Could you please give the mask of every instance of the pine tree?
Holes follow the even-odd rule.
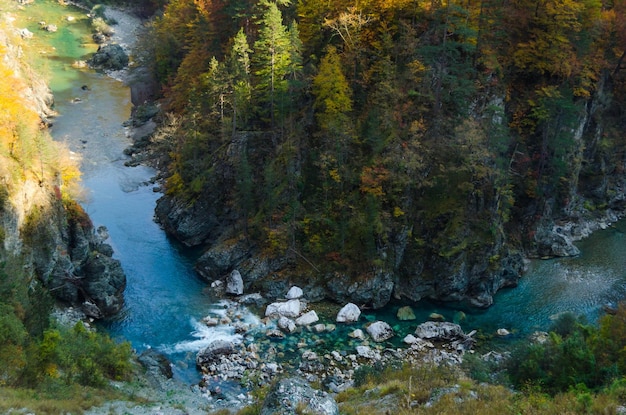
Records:
[[[270,125],[273,129],[276,125],[277,105],[281,95],[287,92],[288,84],[286,79],[291,65],[290,40],[287,28],[283,23],[282,13],[275,2],[264,2],[266,9],[259,21],[260,25],[259,36],[254,45],[254,54],[255,74],[257,78],[256,89],[259,95],[261,108],[268,107],[269,114],[265,114],[265,109],[261,110],[261,115],[269,116]]]
[[[242,27],[233,39],[233,43],[229,58],[228,65],[232,80],[233,97],[232,102],[233,111],[232,120],[232,134],[235,134],[239,126],[247,124],[248,114],[251,96],[250,67],[250,55],[251,51],[247,39]],[[241,118],[241,124],[238,122]]]

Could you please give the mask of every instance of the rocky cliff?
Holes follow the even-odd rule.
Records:
[[[198,11],[194,20],[172,7],[156,25],[154,55],[172,57],[155,61],[154,72],[164,87],[163,106],[177,117],[179,128],[160,135],[170,147],[166,194],[157,207],[157,215],[166,230],[187,244],[207,249],[197,266],[199,273],[211,281],[238,269],[248,287],[274,292],[278,286],[293,283],[308,287],[309,295],[381,307],[392,298],[462,302],[481,307],[489,306],[499,288],[515,285],[523,272],[524,257],[548,257],[577,254],[573,241],[619,217],[624,207],[624,129],[623,30],[608,16],[624,11],[611,5],[587,4],[577,12],[523,1],[490,6],[458,2],[453,6],[395,4],[389,14],[370,4],[362,12],[373,18],[354,32],[357,42],[348,41],[338,22],[349,19],[342,7],[323,9],[300,3],[275,9],[249,9],[228,21]],[[275,96],[274,54],[265,35],[276,32],[275,21],[284,35],[285,72],[279,74],[283,95]],[[194,38],[211,26],[224,29],[211,46]],[[188,49],[170,49],[171,36]],[[298,27],[288,25],[289,16],[298,16]],[[256,18],[255,30],[248,30],[248,17]],[[188,28],[173,33],[185,21]]]
[[[54,142],[47,132],[48,121],[54,116],[52,95],[45,82],[34,73],[22,59],[24,55],[19,37],[8,28],[0,31],[0,44],[4,53],[2,70],[9,69],[10,85],[2,84],[3,94],[16,94],[0,104],[2,131],[0,161],[0,263],[9,262],[18,269],[12,277],[15,283],[32,286],[43,285],[58,300],[67,305],[81,306],[87,315],[97,318],[109,316],[119,311],[123,305],[123,295],[126,279],[119,262],[112,258],[112,248],[105,243],[106,233],[104,229],[94,230],[90,219],[73,197],[79,175],[78,168],[69,155],[69,150]],[[10,118],[12,113],[19,114],[18,121]]]
[[[223,278],[236,268],[241,272],[247,289],[260,289],[271,297],[293,283],[303,285],[311,300],[326,298],[342,302],[349,301],[376,308],[382,307],[393,298],[417,301],[426,298],[438,301],[464,302],[473,306],[486,307],[492,304],[494,294],[502,287],[515,286],[523,271],[525,257],[577,256],[578,251],[573,242],[609,225],[623,215],[625,182],[623,153],[611,151],[605,135],[618,124],[619,105],[609,95],[611,76],[606,72],[594,95],[575,104],[580,110],[573,126],[563,133],[572,144],[566,158],[570,162],[557,185],[537,185],[544,194],[531,199],[520,193],[510,211],[511,219],[505,220],[496,213],[500,205],[500,199],[478,194],[468,199],[459,218],[432,215],[423,211],[413,212],[409,222],[390,231],[385,242],[378,247],[379,266],[357,274],[331,266],[334,258],[327,256],[325,263],[313,262],[292,245],[279,252],[269,249],[245,231],[241,211],[235,206],[241,198],[235,192],[241,181],[237,175],[244,153],[256,166],[266,165],[265,161],[255,157],[253,151],[262,148],[254,135],[241,132],[212,164],[213,172],[201,193],[193,200],[167,194],[157,204],[156,215],[166,231],[189,246],[204,246],[206,251],[197,264],[198,273],[209,281]],[[263,183],[262,172],[256,171],[253,183]],[[510,161],[512,170],[518,168],[515,153]],[[521,183],[517,192],[525,191]]]

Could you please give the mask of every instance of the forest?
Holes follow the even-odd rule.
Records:
[[[257,257],[281,260],[269,270],[283,276],[285,271],[325,281],[342,274],[349,281],[390,280],[394,287],[379,300],[363,299],[374,306],[384,305],[389,297],[467,302],[487,307],[498,288],[515,284],[522,271],[522,257],[547,257],[571,254],[554,231],[558,224],[596,219],[609,210],[622,211],[624,148],[624,58],[626,51],[625,3],[616,0],[483,1],[243,1],[174,0],[163,5],[144,47],[160,89],[160,102],[166,114],[153,141],[167,157],[166,197],[190,216],[210,216],[216,225],[186,244],[216,247],[243,245]],[[167,226],[168,209],[158,216],[175,235],[177,226]],[[242,265],[235,260],[222,271]]]

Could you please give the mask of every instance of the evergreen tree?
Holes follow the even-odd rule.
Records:
[[[267,118],[272,129],[276,127],[277,104],[282,99],[281,95],[286,93],[288,88],[287,77],[291,65],[290,38],[287,28],[283,23],[282,13],[275,2],[263,2],[265,10],[259,21],[260,26],[258,38],[254,44],[254,54],[255,74],[257,78],[256,89],[259,96],[259,104],[261,116]]]
[[[234,135],[239,126],[245,126],[247,123],[251,94],[250,69],[250,55],[251,51],[247,39],[242,27],[233,39],[233,43],[228,62],[228,67],[232,80],[233,97],[232,102],[233,111],[232,120],[232,132]]]

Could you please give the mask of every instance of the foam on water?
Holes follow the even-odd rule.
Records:
[[[219,324],[210,326],[192,317],[190,323],[193,330],[190,335],[194,340],[184,340],[176,343],[170,346],[162,346],[160,349],[167,353],[186,353],[193,352],[197,353],[205,348],[214,341],[221,340],[230,342],[234,344],[240,344],[243,340],[244,334],[236,332],[235,324]],[[216,318],[219,320],[228,319],[229,321],[233,318],[236,322],[245,324],[248,328],[247,332],[252,334],[265,327],[260,318],[254,314],[246,307],[231,301],[225,300],[221,300],[211,306],[207,313],[207,318]]]
[[[176,352],[174,353],[185,352],[199,352],[216,340],[222,340],[231,342],[235,344],[240,344],[243,340],[243,335],[235,333],[234,327],[227,325],[219,325],[212,327],[210,327],[192,318],[191,324],[195,330],[189,334],[197,340],[190,340],[178,342],[172,347],[167,347],[163,348],[167,353]]]

